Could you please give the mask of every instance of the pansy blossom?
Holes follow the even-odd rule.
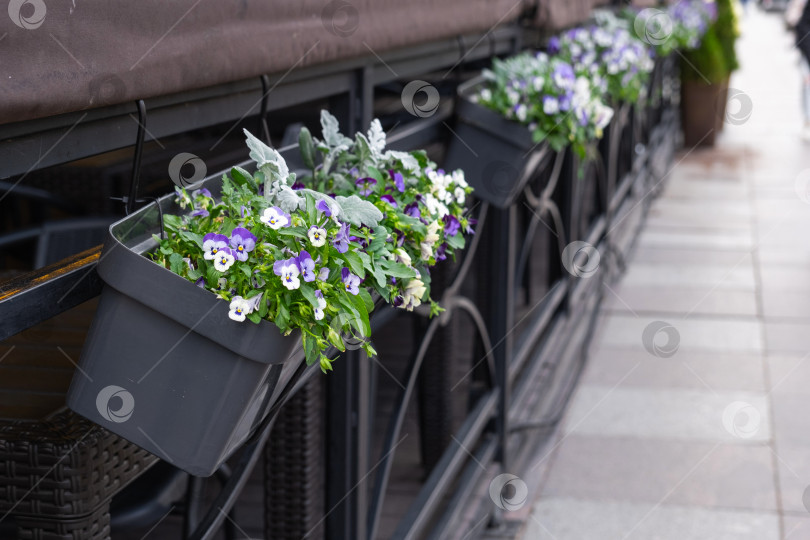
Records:
[[[231,301],[229,307],[230,310],[228,314],[230,319],[239,322],[243,322],[251,310],[252,304],[249,300],[247,300],[240,296],[235,296]]]
[[[225,272],[235,263],[235,258],[230,248],[224,247],[217,251],[214,259],[214,266],[217,271],[221,272]]]
[[[315,320],[322,320],[325,315],[323,310],[327,307],[327,303],[323,296],[322,291],[316,289],[315,294],[318,304],[314,309],[314,316]]]
[[[377,184],[377,180],[371,177],[365,177],[356,180],[355,184],[362,189],[360,189],[359,194],[363,196],[369,196],[373,191],[373,186]]]
[[[337,250],[340,253],[344,253],[348,251],[349,233],[350,228],[348,223],[342,223],[338,232],[336,233],[335,238],[332,244]]]
[[[240,261],[247,261],[249,252],[253,251],[257,238],[249,231],[242,227],[238,227],[232,230],[230,241],[230,246],[236,259]]]
[[[316,276],[314,272],[315,263],[308,252],[303,249],[295,260],[301,274],[305,282],[311,282],[315,280]]]
[[[298,277],[301,274],[295,258],[275,262],[273,268],[275,274],[281,277],[282,282],[285,287],[290,290],[294,290],[300,288],[300,281]]]
[[[321,199],[316,203],[316,209],[327,217],[332,217],[332,210],[329,204],[325,200]]]
[[[203,243],[204,259],[209,260],[214,260],[219,250],[228,247],[228,237],[224,235],[213,233],[208,233],[203,238]]]
[[[353,295],[357,295],[359,292],[359,286],[362,280],[356,275],[352,274],[348,268],[344,267],[342,270],[342,280],[344,284],[346,291]]]
[[[278,207],[275,206],[265,209],[260,220],[261,221],[271,227],[272,229],[277,230],[283,227],[287,227],[291,222],[290,215],[286,213]]]
[[[401,193],[405,191],[405,185],[403,176],[401,173],[393,171],[394,170],[389,170],[389,173],[392,178],[397,189]]]
[[[327,234],[326,230],[315,225],[314,225],[309,228],[307,234],[311,244],[315,247],[319,247],[323,246],[326,242],[327,238]]]
[[[460,223],[456,217],[450,214],[443,217],[444,227],[444,233],[448,236],[452,237],[456,235],[460,228]]]
[[[395,208],[399,207],[398,206],[393,196],[387,194],[385,195],[380,196],[380,199],[386,202],[390,205]]]

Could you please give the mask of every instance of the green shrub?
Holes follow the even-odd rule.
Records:
[[[723,46],[718,36],[716,26],[712,25],[706,32],[700,45],[697,49],[684,52],[681,64],[682,80],[697,80],[712,83],[718,83],[726,79],[729,73],[728,65],[724,53]]]

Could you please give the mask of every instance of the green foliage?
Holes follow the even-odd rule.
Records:
[[[703,81],[712,84],[721,82],[727,78],[729,73],[722,45],[713,25],[704,34],[700,47],[694,50],[684,52],[681,64],[681,75],[683,80]]]
[[[717,19],[714,26],[723,53],[725,68],[728,74],[738,69],[739,65],[735,48],[736,41],[739,36],[738,23],[737,18],[732,0],[717,0]]]

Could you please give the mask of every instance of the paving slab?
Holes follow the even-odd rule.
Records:
[[[671,440],[693,440],[719,442],[734,442],[741,445],[766,443],[771,438],[770,405],[764,394],[745,392],[711,391],[704,389],[629,388],[623,386],[607,387],[581,384],[571,402],[562,432],[583,435],[647,437]],[[626,376],[635,368],[631,367]]]
[[[592,501],[563,498],[542,498],[534,507],[533,518],[527,521],[523,538],[534,540],[701,540],[779,540],[779,517],[776,513],[716,510],[668,505],[638,504],[623,502]]]

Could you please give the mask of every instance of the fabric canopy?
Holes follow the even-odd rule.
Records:
[[[48,0],[9,0],[7,17],[0,16],[0,64],[2,68],[0,123],[14,122],[159,96],[342,59],[380,53],[384,51],[473,32],[484,32],[518,18],[521,14],[534,7],[535,0],[365,0],[198,0],[118,2],[95,0],[74,0],[65,3]],[[558,28],[588,17],[592,0],[555,0],[536,9],[538,24]]]

